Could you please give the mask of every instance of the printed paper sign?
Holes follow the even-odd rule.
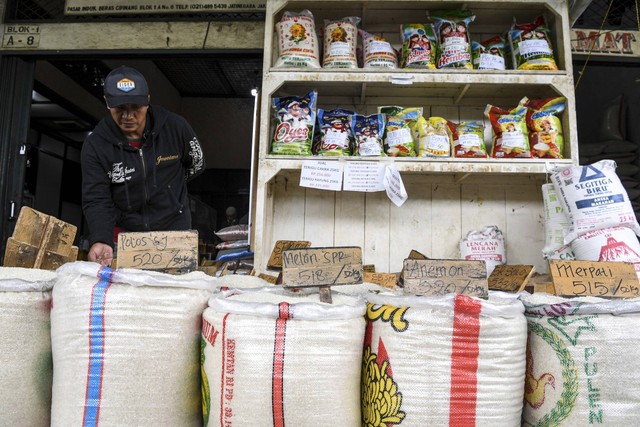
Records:
[[[396,206],[400,207],[408,198],[402,179],[399,172],[394,164],[386,166],[383,183],[388,196]]]
[[[249,12],[265,10],[266,6],[266,1],[220,0],[208,1],[192,0],[77,0],[66,0],[64,12],[68,15],[85,14],[97,15],[102,14],[137,14],[168,13],[172,14],[200,12],[220,12],[224,13],[239,12]]]
[[[384,165],[378,162],[347,162],[344,169],[344,174],[343,191],[371,192],[384,191],[385,189],[383,183],[385,171]]]
[[[340,191],[342,187],[342,183],[343,165],[338,162],[334,162],[311,160],[303,162],[299,186],[303,187],[327,190]]]

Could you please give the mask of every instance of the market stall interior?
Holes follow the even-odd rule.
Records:
[[[195,225],[205,239],[215,239],[213,231],[226,225],[228,208],[234,207],[238,220],[250,212],[251,124],[254,117],[254,100],[250,90],[261,86],[263,62],[262,51],[211,52],[203,50],[195,54],[156,51],[108,53],[87,51],[63,54],[22,57],[28,62],[34,62],[35,69],[24,182],[21,203],[78,226],[78,244],[82,249],[82,240],[87,232],[80,205],[80,149],[85,136],[106,112],[102,100],[101,79],[113,68],[124,63],[139,68],[149,77],[154,101],[185,116],[194,127],[203,143],[208,170],[190,185]],[[591,58],[587,66],[584,56],[573,56],[575,80],[581,83],[574,94],[580,151],[580,163],[595,161],[601,153],[590,154],[582,148],[604,142],[601,128],[608,126],[603,109],[624,111],[629,119],[639,112],[637,64],[630,58]],[[18,0],[6,2],[5,21],[17,23],[46,23],[95,22],[113,19],[123,22],[167,20],[167,16],[151,15],[84,17],[65,15],[63,0]],[[576,15],[569,18],[573,27],[598,28],[603,23],[607,30],[637,29],[636,10],[632,1],[570,1]],[[188,21],[245,20],[264,21],[264,14],[197,14],[171,15],[171,19]],[[625,133],[621,138],[636,145],[640,139],[640,131],[635,121],[627,119]],[[625,165],[634,184],[638,174],[635,159],[632,167]],[[620,165],[634,155],[616,159]],[[614,72],[617,78],[608,78]]]
[[[260,86],[261,56],[242,54],[191,58],[173,57],[140,59],[120,58],[99,59],[95,58],[38,60],[36,64],[23,200],[23,204],[55,216],[78,226],[78,244],[82,250],[83,237],[88,231],[84,223],[81,207],[80,170],[80,151],[84,138],[106,111],[102,98],[102,81],[111,68],[123,64],[133,66],[144,72],[150,83],[153,103],[162,105],[188,118],[200,139],[205,153],[207,171],[189,184],[193,223],[204,243],[215,243],[214,231],[227,225],[226,211],[233,206],[239,220],[249,212],[249,197],[251,134],[254,100],[251,91]]]

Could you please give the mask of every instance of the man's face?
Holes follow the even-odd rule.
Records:
[[[145,106],[133,104],[125,104],[117,107],[109,108],[110,113],[113,119],[125,135],[136,137],[141,136],[145,126],[148,106]]]

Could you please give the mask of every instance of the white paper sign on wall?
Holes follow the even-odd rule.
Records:
[[[383,182],[385,171],[385,166],[378,162],[371,162],[358,161],[354,162],[346,162],[344,172],[343,191],[369,192],[386,191]]]
[[[342,162],[332,162],[313,160],[303,161],[299,186],[304,187],[325,190],[340,191],[342,187],[342,183],[343,167]]]
[[[386,166],[384,180],[384,186],[389,198],[396,206],[400,207],[408,198],[408,196],[399,172],[394,164]]]

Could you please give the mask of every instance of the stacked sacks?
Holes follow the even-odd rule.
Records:
[[[333,304],[320,303],[318,293],[292,293],[278,287],[251,291],[232,291],[212,297],[203,315],[202,356],[204,426],[228,425],[249,427],[275,425],[306,426],[311,427],[337,423],[341,426],[360,426],[360,367],[365,323],[364,319],[365,305],[363,299],[332,293]]]
[[[544,213],[544,222],[545,244],[542,252],[544,259],[553,259],[574,260],[575,256],[570,246],[564,243],[564,237],[569,228],[569,222],[564,210],[552,183],[542,184],[542,189]]]
[[[586,297],[567,299],[547,294],[520,295],[525,307],[529,330],[523,426],[558,425],[565,427],[579,427],[596,424],[614,426],[628,426],[637,425],[640,418],[640,403],[638,396],[640,385],[640,360],[635,355],[640,344],[640,337],[637,333],[640,323],[640,299],[613,301],[600,298]]]
[[[94,263],[77,262],[66,264],[58,269],[58,277],[53,290],[53,307],[51,311],[51,334],[54,369],[51,426],[99,425],[200,426],[202,422],[200,394],[199,344],[201,329],[201,316],[213,291],[215,280],[200,271],[177,276],[154,272],[129,269],[113,270]]]
[[[215,232],[216,236],[223,241],[215,246],[218,251],[215,261],[223,261],[227,267],[235,272],[239,269],[244,270],[253,270],[253,253],[249,251],[249,244],[248,240],[249,230],[247,223],[228,226]],[[219,269],[224,270],[224,265]]]
[[[478,426],[520,426],[522,409],[527,327],[522,303],[516,299],[508,299],[492,296],[485,300],[459,295],[449,295],[438,297],[375,295],[369,296],[362,379],[363,426],[393,425],[412,426],[448,425],[453,426],[473,425]]]
[[[551,178],[556,192],[559,197],[569,224],[564,236],[564,243],[569,245],[578,260],[634,262],[636,266],[636,270],[640,275],[640,245],[636,236],[640,234],[640,228],[626,191],[616,173],[616,163],[611,160],[602,160],[591,165],[562,168],[554,171]]]
[[[603,107],[603,113],[597,135],[597,139],[595,143],[584,144],[580,146],[580,164],[584,165],[594,163],[603,159],[610,159],[615,161],[617,165],[616,172],[627,192],[636,216],[640,216],[640,159],[637,141],[631,141],[627,139],[627,129],[626,109],[624,97],[619,95]]]
[[[50,322],[51,292],[56,276],[55,272],[35,269],[13,268],[0,268],[0,385],[0,425],[32,427],[46,426],[50,424],[51,389],[53,371],[51,357]]]

